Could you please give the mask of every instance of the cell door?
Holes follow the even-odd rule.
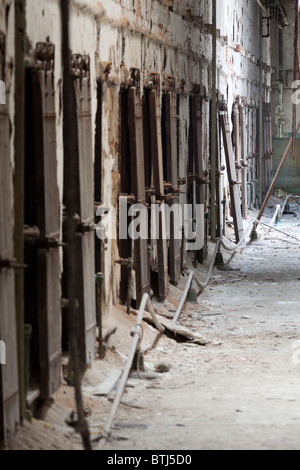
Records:
[[[75,106],[77,111],[77,126],[78,136],[74,136],[74,141],[78,148],[78,163],[77,167],[78,175],[78,213],[79,219],[77,243],[77,270],[78,274],[77,281],[77,286],[79,310],[78,336],[80,347],[81,360],[83,364],[90,364],[95,357],[96,347],[96,328],[97,324],[96,317],[95,290],[95,236],[94,229],[95,225],[94,212],[94,172],[92,119],[91,96],[91,86],[89,72],[89,57],[77,55],[73,59],[74,89]]]
[[[153,183],[155,192],[156,204],[160,205],[160,220],[156,222],[159,223],[159,232],[157,242],[158,274],[158,288],[160,300],[163,301],[167,298],[169,285],[167,254],[166,229],[166,223],[165,216],[166,212],[165,207],[165,192],[163,166],[162,137],[161,118],[162,111],[161,108],[160,75],[156,73],[151,73],[152,84],[149,94],[150,128],[151,130],[151,142],[153,173]]]
[[[61,235],[60,230],[60,211],[57,174],[56,129],[55,86],[53,70],[34,68],[32,72],[33,125],[34,160],[35,168],[35,222],[39,230],[40,234],[36,249],[36,284],[38,331],[39,362],[41,395],[43,399],[50,398],[61,385],[61,276],[60,257]],[[45,48],[49,51],[50,45],[38,45],[37,52]]]
[[[17,355],[17,340],[15,299],[14,258],[13,235],[13,220],[12,216],[13,210],[13,196],[12,173],[10,149],[11,137],[11,125],[7,107],[5,104],[0,104],[0,222],[0,334],[0,341],[2,341],[0,368],[0,441],[6,442],[16,431],[19,418],[18,368]],[[0,79],[5,78],[1,74],[1,62],[0,65]],[[6,99],[6,104],[8,101],[8,93]],[[4,53],[2,57],[4,62]]]
[[[169,203],[170,209],[170,230],[169,253],[169,264],[170,282],[176,286],[180,278],[181,272],[180,241],[178,235],[178,231],[182,229],[174,226],[175,221],[171,207],[179,204],[178,171],[178,134],[177,95],[176,97],[175,81],[174,77],[169,76],[165,78],[165,84],[169,84],[163,95],[164,110],[163,117],[163,124],[165,132],[164,147],[166,171],[165,170],[167,184],[168,182],[171,186],[171,191],[169,191],[171,198]]]
[[[192,132],[192,148],[194,159],[196,182],[196,204],[204,206],[206,201],[205,193],[206,194],[205,186],[208,181],[204,178],[203,155],[203,145],[202,140],[203,134],[202,127],[203,129],[202,110],[202,99],[199,92],[192,97],[192,110],[191,114],[192,120],[191,124]],[[203,248],[196,253],[197,260],[201,263],[203,263],[205,259],[207,250],[207,240],[205,236],[205,243]],[[204,216],[200,223],[205,226]]]
[[[136,204],[145,205],[146,201],[145,182],[144,153],[143,130],[142,101],[140,91],[140,73],[138,69],[133,69],[132,74],[134,86],[130,87],[128,91],[128,106],[129,128],[130,165],[131,179],[131,189],[132,193],[135,197]],[[150,293],[150,282],[149,278],[150,274],[147,249],[148,241],[146,238],[140,238],[134,241],[134,266],[136,278],[136,300],[138,309],[144,293]]]
[[[232,208],[232,213],[234,221],[235,233],[237,244],[243,236],[244,231],[242,218],[241,205],[240,191],[238,186],[237,175],[232,147],[231,132],[228,115],[227,106],[224,105],[224,109],[220,110],[220,124],[222,131],[224,149],[225,153],[227,170],[230,189],[231,200]]]

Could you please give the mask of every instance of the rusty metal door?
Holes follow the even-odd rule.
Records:
[[[242,168],[241,172],[242,184],[242,214],[245,220],[247,216],[248,200],[247,195],[248,171],[248,167],[246,159],[246,154],[247,150],[245,138],[246,134],[246,123],[245,108],[243,100],[242,100],[239,108],[240,112],[239,120],[240,128],[240,134],[241,156],[240,163]]]
[[[150,118],[151,136],[151,142],[153,170],[153,180],[156,200],[156,204],[160,204],[160,209],[159,236],[157,242],[158,268],[158,288],[160,300],[163,301],[167,298],[168,292],[168,271],[167,252],[165,216],[165,197],[163,171],[162,135],[161,126],[161,107],[160,84],[160,76],[156,73],[151,74],[153,86],[149,93]]]
[[[234,158],[232,146],[231,133],[227,109],[227,105],[223,105],[219,113],[220,117],[220,123],[222,131],[223,138],[223,142],[225,154],[228,177],[230,188],[231,201],[232,209],[232,215],[234,220],[235,234],[237,244],[241,239],[244,232],[242,219],[241,206],[241,202],[240,193],[237,180],[237,175]]]
[[[177,98],[175,84],[175,78],[168,75],[165,79],[165,91],[164,95],[165,121],[164,125],[166,134],[165,137],[165,147],[166,175],[167,183],[170,183],[171,187],[169,191],[170,196],[170,200],[169,204],[171,213],[172,215],[172,206],[177,205],[179,201],[178,172],[178,159],[177,126],[178,122],[177,107]],[[180,278],[181,272],[180,241],[176,235],[178,231],[178,228],[174,226],[175,220],[171,214],[170,221],[169,261],[169,266],[170,282],[176,286]]]
[[[61,385],[61,284],[60,250],[61,243],[59,194],[58,188],[56,142],[56,120],[54,74],[53,70],[35,69],[32,73],[33,97],[35,172],[36,225],[39,229],[40,237],[37,246],[37,270],[36,281],[39,351],[40,378],[41,382],[41,395],[43,399],[50,398]]]
[[[9,438],[13,436],[17,429],[17,424],[20,418],[19,407],[18,375],[16,318],[15,301],[14,257],[13,238],[13,218],[12,220],[13,202],[12,171],[10,154],[11,126],[7,106],[4,104],[0,104],[0,222],[0,333],[1,348],[0,367],[0,441],[6,442]],[[0,72],[0,78],[3,78]]]
[[[193,149],[195,169],[196,181],[196,204],[205,205],[205,185],[207,184],[207,180],[205,178],[205,174],[203,164],[202,139],[203,136],[202,131],[203,124],[202,117],[202,99],[199,91],[193,96],[192,101],[192,123]],[[207,242],[206,240],[203,248],[196,253],[197,259],[200,263],[204,262],[207,250]],[[205,219],[204,218],[199,222],[205,227]]]
[[[143,129],[142,106],[140,87],[140,73],[138,69],[132,69],[132,78],[134,86],[130,87],[128,91],[128,106],[129,128],[130,161],[131,181],[131,187],[132,193],[135,197],[135,204],[146,205],[145,179],[144,156]],[[134,241],[134,266],[136,281],[136,300],[138,309],[144,293],[150,293],[150,281],[149,276],[150,272],[147,248],[148,244],[148,240],[144,238],[140,238]]]
[[[95,226],[94,211],[94,184],[93,143],[91,96],[91,88],[89,72],[89,57],[77,55],[73,57],[73,68],[75,97],[77,113],[77,121],[78,137],[74,136],[74,142],[78,138],[78,178],[79,186],[78,191],[79,195],[78,206],[79,225],[78,226],[78,276],[77,280],[78,284],[77,289],[78,293],[79,315],[78,336],[80,347],[81,360],[83,364],[90,364],[95,357],[96,337],[96,326],[95,281],[95,237],[94,230]]]

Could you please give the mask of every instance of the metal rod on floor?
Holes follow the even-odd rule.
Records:
[[[163,332],[165,328],[161,326],[156,317],[150,301],[149,295],[146,293],[143,297],[139,310],[135,327],[131,332],[133,339],[132,345],[129,354],[125,368],[120,381],[115,399],[109,415],[103,430],[103,436],[101,436],[100,441],[98,445],[97,450],[102,450],[108,437],[109,437],[114,418],[122,397],[128,378],[130,372],[132,368],[133,359],[142,339],[142,322],[144,314],[146,307],[147,307],[159,331]]]
[[[270,229],[280,233],[290,238],[298,241],[299,243],[300,241],[300,239],[292,235],[282,231],[276,228],[271,226],[268,224],[262,222],[258,220],[256,220],[257,223],[264,227],[266,227],[270,228]]]
[[[292,198],[299,206],[300,204],[300,203],[294,195],[288,195],[286,198],[284,203],[282,207],[282,214],[284,214],[285,210],[286,207],[289,200],[290,199]]]
[[[180,315],[185,302],[191,285],[194,276],[194,272],[192,271],[191,271],[185,288],[184,292],[177,310],[172,321],[174,323],[176,323],[177,322]]]
[[[270,224],[270,226],[273,226],[276,222],[278,215],[280,218],[282,213],[281,211],[281,207],[279,203],[277,206],[276,204],[276,210],[274,215]],[[270,228],[269,232],[271,230]]]

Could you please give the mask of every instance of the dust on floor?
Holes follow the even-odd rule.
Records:
[[[146,378],[137,373],[131,377],[116,415],[110,438],[105,445],[106,450],[203,450],[277,449],[290,450],[299,449],[300,409],[300,378],[299,285],[300,281],[299,262],[299,242],[280,233],[259,228],[259,239],[238,252],[227,266],[230,255],[224,252],[225,266],[220,270],[215,269],[210,284],[200,297],[197,304],[186,304],[178,322],[210,340],[206,347],[178,341],[163,335],[155,347],[144,356],[145,368],[153,373]],[[116,306],[105,327],[117,326],[117,331],[109,340],[109,347],[104,361],[96,360],[83,378],[82,388],[94,448],[111,408],[114,392],[107,397],[94,397],[94,390],[107,376],[112,369],[124,367],[131,343],[130,331],[136,320],[136,315],[128,316],[124,307]],[[65,383],[58,392],[43,421],[34,420],[32,424],[26,423],[9,447],[15,449],[82,449],[80,438],[65,423],[75,406],[72,389]],[[171,287],[168,300],[164,306],[155,303],[157,313],[173,317],[179,302],[187,279],[187,275],[177,288]],[[287,214],[277,228],[298,238],[300,233],[299,217]],[[144,322],[142,346],[144,350],[151,348],[158,331]],[[264,219],[270,221],[278,201],[274,199]],[[205,280],[207,268],[202,266],[195,270],[200,280]],[[167,372],[157,373],[157,365],[165,363]],[[300,215],[299,206],[292,204],[295,215]],[[210,257],[214,249],[210,246]]]

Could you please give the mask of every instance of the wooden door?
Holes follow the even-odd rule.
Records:
[[[144,152],[143,131],[142,102],[140,92],[140,78],[139,71],[135,69],[132,74],[135,86],[129,88],[128,93],[129,136],[130,158],[131,186],[131,191],[135,198],[135,203],[145,205],[146,201],[145,184]],[[149,277],[150,271],[147,249],[148,243],[147,239],[140,238],[134,241],[134,267],[136,279],[136,296],[137,308],[139,308],[144,293],[150,293],[150,281]]]
[[[226,107],[220,111],[220,123],[222,131],[223,138],[223,142],[225,154],[228,177],[230,188],[231,201],[232,209],[232,215],[234,220],[235,234],[237,243],[241,240],[244,231],[243,226],[241,208],[241,203],[240,192],[237,180],[237,175],[234,158],[232,146],[231,133],[227,109],[227,105]]]
[[[52,70],[32,70],[34,133],[36,224],[40,232],[40,237],[37,247],[37,258],[36,285],[39,346],[39,359],[41,386],[41,395],[43,399],[50,398],[61,385],[61,285],[60,248],[61,244],[60,221],[60,212],[57,171],[56,134],[56,121],[54,75]]]
[[[203,126],[202,115],[202,99],[200,93],[196,93],[192,99],[192,124],[191,122],[192,129],[193,149],[195,169],[196,181],[196,204],[205,205],[205,184],[207,184],[204,174],[202,144],[203,131],[202,130]],[[203,263],[205,259],[207,250],[207,241],[205,241],[204,247],[196,253],[198,262]],[[203,219],[199,222],[203,227],[205,226],[204,211],[200,211],[203,213]]]
[[[180,239],[176,236],[178,227],[174,227],[175,220],[172,211],[172,207],[179,204],[178,171],[178,159],[177,126],[178,121],[177,110],[177,99],[175,85],[175,79],[172,77],[168,77],[168,81],[171,91],[167,90],[164,94],[164,116],[165,120],[164,124],[165,134],[165,149],[166,177],[167,183],[171,184],[172,189],[170,193],[172,198],[169,203],[171,216],[170,217],[170,230],[169,253],[169,266],[170,282],[176,286],[180,278],[181,272]]]
[[[246,157],[247,148],[245,139],[246,133],[246,124],[245,107],[243,101],[239,107],[240,113],[239,119],[240,129],[240,136],[241,154],[241,158],[240,162],[242,167],[241,173],[242,183],[242,214],[244,219],[247,219],[247,214],[248,202],[247,193],[248,173]]]
[[[167,298],[168,292],[168,273],[167,250],[166,236],[165,213],[165,194],[164,190],[162,141],[161,120],[161,107],[160,84],[160,76],[156,73],[152,73],[153,87],[149,93],[149,103],[151,135],[152,162],[153,166],[153,181],[155,193],[156,203],[160,205],[159,237],[157,241],[158,273],[158,288],[160,300],[163,301]]]
[[[95,262],[94,207],[94,171],[92,142],[93,142],[92,122],[91,99],[91,86],[90,82],[89,71],[87,71],[86,76],[82,75],[74,77],[74,85],[77,114],[78,144],[78,166],[77,164],[79,186],[78,213],[80,220],[78,232],[77,246],[78,250],[78,276],[77,281],[78,285],[79,321],[78,330],[81,358],[83,364],[90,364],[95,357],[96,337],[96,324],[95,285]],[[83,58],[87,70],[89,66],[89,58]]]
[[[11,125],[7,107],[5,104],[0,104],[0,221],[1,219],[0,228],[0,340],[4,343],[5,357],[1,356],[2,361],[6,360],[6,364],[0,364],[0,441],[6,443],[9,438],[13,436],[17,429],[17,425],[20,419],[19,406],[18,375],[17,346],[16,312],[15,305],[15,286],[14,271],[13,224],[13,220],[12,216],[13,210],[13,196],[12,173],[10,149],[11,137]],[[0,79],[4,78],[0,72]],[[8,94],[6,98],[6,104],[8,101]]]

